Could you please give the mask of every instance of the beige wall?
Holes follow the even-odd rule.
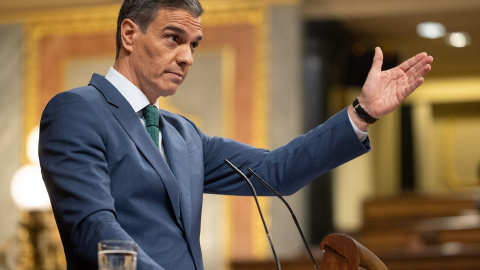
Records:
[[[22,30],[21,25],[0,25],[0,62],[3,66],[0,70],[0,221],[0,249],[8,238],[14,238],[17,224],[18,211],[11,198],[10,193],[10,183],[15,172],[22,164],[23,139],[22,130],[22,121],[23,116],[22,109],[21,83],[22,79],[22,60],[21,56],[22,50]]]
[[[480,183],[478,172],[480,164],[480,75],[472,76],[433,79],[422,86],[422,91],[414,94],[407,100],[413,107],[414,138],[415,156],[417,166],[416,177],[419,181],[419,188],[422,192],[431,193],[441,193],[470,190],[477,188]]]
[[[303,125],[303,111],[302,102],[303,98],[302,69],[302,21],[299,7],[291,6],[279,6],[271,9],[270,23],[269,56],[269,66],[270,70],[269,79],[269,92],[270,110],[269,114],[270,124],[269,133],[270,148],[275,148],[283,145],[302,133]],[[295,257],[305,252],[301,238],[288,211],[283,203],[276,198],[271,198],[271,211],[272,217],[271,234],[275,245],[276,251],[281,258]],[[308,201],[306,190],[302,190],[286,198],[298,218],[304,233],[308,235],[307,205]]]

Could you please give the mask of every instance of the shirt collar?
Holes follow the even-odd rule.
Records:
[[[131,105],[135,112],[139,112],[146,106],[150,104],[150,103],[145,95],[142,91],[126,78],[112,67],[110,67],[105,77],[110,83],[116,87],[119,92],[123,95],[130,105]],[[154,105],[158,108],[158,100]]]

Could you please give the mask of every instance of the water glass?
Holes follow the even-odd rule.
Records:
[[[138,246],[134,241],[122,240],[105,240],[98,243],[98,260],[99,270],[136,270],[137,258],[137,250]]]

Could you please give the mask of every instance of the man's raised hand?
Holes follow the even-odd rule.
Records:
[[[424,77],[431,71],[431,64],[434,58],[423,52],[416,55],[405,61],[396,67],[382,72],[381,68],[383,63],[383,54],[380,48],[376,46],[373,63],[359,97],[358,98],[361,105],[372,117],[376,118],[387,114],[391,112],[400,105],[402,101],[424,82]]]

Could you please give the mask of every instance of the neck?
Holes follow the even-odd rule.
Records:
[[[141,91],[142,91],[152,105],[156,103],[158,99],[158,97],[153,94],[146,91],[140,85],[135,70],[133,70],[129,64],[127,59],[122,57],[119,57],[115,62],[113,68],[131,82]]]

